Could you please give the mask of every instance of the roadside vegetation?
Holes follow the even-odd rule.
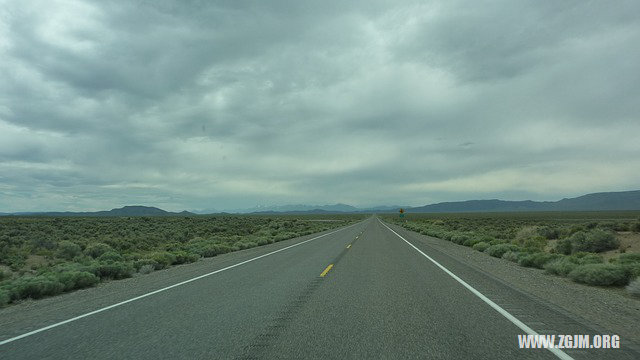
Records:
[[[135,217],[117,218],[95,217],[0,217],[0,307],[27,298],[35,299],[93,286],[103,281],[127,278],[139,274],[145,274],[175,265],[195,262],[199,259],[273,243],[346,225],[359,220],[363,216],[327,216],[305,215],[301,216],[204,216],[182,217]]]
[[[550,274],[566,277],[576,282],[596,286],[626,286],[628,293],[634,296],[640,296],[640,212],[550,212],[546,213],[408,214],[404,219],[397,216],[385,216],[385,220],[419,233],[449,241],[463,246],[467,246],[491,256],[517,263],[521,266],[541,269]]]

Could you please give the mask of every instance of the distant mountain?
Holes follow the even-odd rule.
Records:
[[[194,214],[186,211],[178,212],[169,212],[155,207],[141,206],[125,206],[121,208],[116,208],[108,211],[86,212],[24,212],[8,214],[2,214],[6,215],[41,216],[98,216],[96,217],[105,216],[123,217],[126,216],[183,216],[194,215]]]
[[[231,210],[230,212],[243,213],[318,213],[316,212],[325,213],[339,213],[346,212],[348,213],[355,212],[362,210],[350,205],[343,204],[337,203],[339,204],[327,205],[305,205],[301,204],[291,205],[267,206],[262,206],[246,209]]]
[[[406,212],[417,213],[473,212],[501,212],[524,211],[593,211],[640,210],[640,190],[634,191],[595,193],[582,196],[553,202],[549,201],[539,202],[529,200],[523,201],[507,201],[494,199],[488,200],[472,200],[456,202],[445,202],[418,207],[409,208]]]
[[[197,214],[215,214],[220,213],[220,211],[214,208],[208,208],[206,209],[197,210],[193,210],[190,212]]]

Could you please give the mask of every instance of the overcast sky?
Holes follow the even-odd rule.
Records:
[[[157,206],[168,210],[227,209],[279,204],[422,205],[442,201],[489,198],[551,200],[594,192],[640,189],[640,2],[636,1],[400,1],[25,1],[0,0],[0,211],[69,210],[99,210],[135,204]]]

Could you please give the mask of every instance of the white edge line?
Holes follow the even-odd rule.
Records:
[[[377,220],[389,230],[433,263],[442,270],[449,275],[491,307],[511,322],[529,335],[539,335],[538,333],[495,303],[456,275],[439,263],[426,254],[388,226],[379,219]],[[558,348],[546,348],[559,358],[565,360],[572,360],[573,358]]]
[[[44,331],[87,317],[131,302],[174,288],[197,280],[205,277],[219,273],[256,260],[306,243],[335,233],[346,229],[361,223],[360,222],[306,240],[250,259],[217,270],[156,290],[133,298],[114,304],[59,322],[1,341],[0,342],[0,346]]]

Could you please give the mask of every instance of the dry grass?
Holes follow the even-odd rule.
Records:
[[[39,255],[29,255],[26,260],[25,263],[25,267],[28,269],[36,269],[45,266],[49,265],[49,261],[43,256]]]
[[[612,250],[601,253],[602,256],[607,260],[618,257],[622,253],[640,253],[640,233],[626,232],[617,232],[616,237],[620,242],[619,249]]]

